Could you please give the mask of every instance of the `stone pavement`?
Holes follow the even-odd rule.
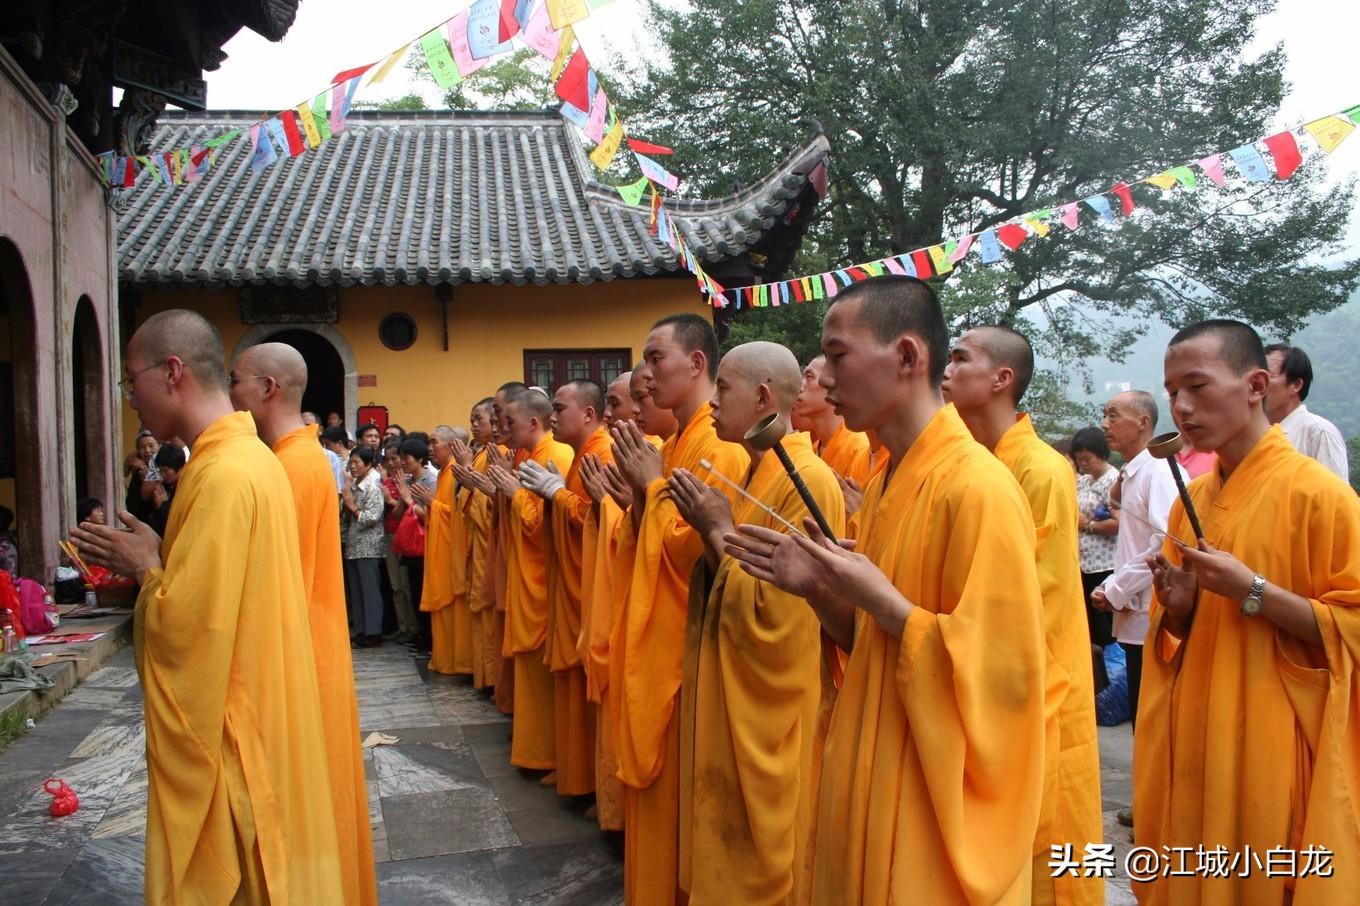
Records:
[[[366,768],[381,900],[389,906],[436,904],[621,904],[621,840],[580,817],[585,802],[565,800],[508,764],[507,720],[464,680],[430,675],[398,645],[354,652],[363,734],[377,730],[400,738],[399,744],[367,751]],[[122,651],[67,697],[28,734],[0,753],[0,902],[18,905],[96,903],[105,906],[142,903],[146,776],[141,694],[129,650]],[[1130,833],[1115,822],[1115,811],[1129,802],[1131,737],[1126,725],[1101,729],[1106,840],[1115,843],[1120,866]],[[48,775],[63,778],[77,790],[82,808],[74,815],[52,820],[41,784]],[[1123,878],[1107,881],[1107,903],[1114,906],[1134,903]]]

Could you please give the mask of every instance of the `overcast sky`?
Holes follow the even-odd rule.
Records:
[[[281,42],[272,43],[245,29],[225,46],[229,56],[220,69],[207,75],[209,106],[213,109],[281,110],[325,90],[335,72],[376,61],[467,7],[471,0],[301,0],[295,23]],[[1360,7],[1332,0],[1280,0],[1278,11],[1260,22],[1256,50],[1283,40],[1288,58],[1286,76],[1292,88],[1280,110],[1278,126],[1289,126],[1360,103],[1360,88],[1345,74],[1360,19]],[[589,56],[598,63],[616,54],[634,55],[649,42],[642,4],[636,0],[618,0],[598,9],[575,29]],[[360,101],[403,95],[413,87],[400,65],[379,85],[362,89]],[[1360,173],[1360,139],[1359,135],[1341,146],[1332,157],[1333,174]],[[1351,231],[1360,243],[1360,223]]]

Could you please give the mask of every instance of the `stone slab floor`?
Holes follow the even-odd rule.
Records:
[[[381,902],[390,906],[437,904],[579,904],[593,906],[622,902],[621,840],[602,834],[579,814],[586,803],[563,800],[508,764],[508,721],[462,679],[430,675],[398,645],[354,652],[363,734],[376,730],[400,738],[400,743],[366,752],[366,770]],[[142,903],[146,776],[141,692],[128,648],[91,676],[25,736],[0,753],[0,902],[17,906],[93,903],[108,906]],[[1130,833],[1116,824],[1113,814],[1130,799],[1128,726],[1101,729],[1106,837],[1123,857]],[[64,778],[78,793],[81,809],[70,817],[51,819],[41,783],[48,775]],[[1106,882],[1109,906],[1133,903],[1126,881],[1119,877]]]

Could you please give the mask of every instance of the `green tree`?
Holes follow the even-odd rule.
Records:
[[[922,247],[1036,210],[1109,190],[1117,180],[1149,174],[1263,136],[1284,95],[1283,50],[1278,46],[1252,59],[1244,54],[1259,18],[1273,8],[1273,0],[703,0],[675,5],[652,1],[651,15],[666,52],[638,64],[622,107],[630,126],[678,149],[674,167],[705,193],[727,192],[761,178],[782,150],[804,139],[814,120],[833,142],[830,191],[809,233],[808,248],[798,265],[852,263]],[[1075,359],[1092,347],[1117,356],[1138,330],[1104,336],[1097,313],[1131,312],[1177,325],[1212,314],[1234,315],[1281,334],[1295,331],[1309,314],[1334,308],[1360,283],[1360,259],[1337,260],[1354,193],[1352,184],[1324,192],[1324,167],[1311,158],[1291,180],[1251,183],[1231,175],[1227,189],[1163,192],[1145,184],[1132,190],[1143,212],[1106,227],[1084,210],[1082,228],[1029,241],[984,281],[948,278],[941,291],[951,311],[1012,325],[1031,307],[1041,308]],[[959,275],[983,269],[973,257]]]

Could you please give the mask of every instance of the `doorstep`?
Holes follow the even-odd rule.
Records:
[[[71,691],[87,676],[99,668],[132,639],[132,613],[130,609],[124,613],[89,619],[63,620],[62,629],[102,635],[93,641],[34,646],[28,650],[41,655],[75,655],[76,660],[61,660],[37,668],[38,672],[50,677],[55,685],[45,690],[21,690],[0,694],[0,717],[16,711],[31,719],[38,719]]]

